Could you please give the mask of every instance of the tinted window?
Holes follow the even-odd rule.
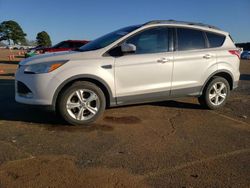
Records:
[[[86,44],[77,42],[75,43],[74,44],[74,48],[79,48],[84,45]]]
[[[57,48],[65,42],[61,42],[57,44],[53,46],[51,47],[53,48]]]
[[[69,48],[78,48],[82,46],[82,45],[77,47],[77,44],[79,43],[75,42],[69,42]]]
[[[75,48],[75,43],[73,42],[69,42],[69,48]]]
[[[222,46],[225,40],[225,36],[223,35],[216,34],[214,33],[206,32],[207,37],[209,42],[209,46],[213,48],[214,47],[218,47]]]
[[[69,43],[67,42],[62,42],[57,44],[52,48],[69,48]]]
[[[126,43],[134,44],[136,47],[136,54],[155,53],[164,52],[168,51],[168,29],[163,27],[158,27],[160,28],[156,28],[143,31],[127,40]]]
[[[205,41],[204,39],[203,32],[198,30],[189,29],[183,28],[179,28],[177,29],[178,43],[178,50],[182,51],[183,50],[189,50],[202,49],[206,47]]]

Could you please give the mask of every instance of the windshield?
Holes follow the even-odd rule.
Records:
[[[88,51],[95,50],[103,48],[107,46],[124,36],[140,27],[140,25],[135,25],[137,26],[131,26],[120,29],[105,35],[90,42],[80,48],[79,47],[79,51]]]

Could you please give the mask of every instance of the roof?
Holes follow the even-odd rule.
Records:
[[[144,25],[143,23],[144,27],[146,25],[161,24],[171,24],[186,25],[190,25],[203,27],[215,29],[218,30],[222,30],[217,27],[210,25],[201,23],[189,22],[184,21],[168,20],[153,20],[148,22],[147,21]]]

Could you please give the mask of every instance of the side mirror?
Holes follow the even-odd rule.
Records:
[[[121,51],[124,53],[132,53],[136,51],[136,46],[133,44],[123,43],[121,46]]]

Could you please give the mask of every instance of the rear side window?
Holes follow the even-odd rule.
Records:
[[[178,45],[178,49],[179,51],[190,50],[201,49],[206,48],[206,45],[203,33],[202,31],[190,29],[184,28],[177,28]]]
[[[75,48],[75,43],[73,42],[69,42],[69,48]]]
[[[222,46],[225,40],[225,36],[223,35],[221,35],[209,32],[206,32],[207,37],[209,42],[209,47],[212,48],[218,47]]]
[[[84,45],[86,45],[82,42],[69,42],[69,48],[77,48],[75,49],[82,47]]]
[[[75,44],[74,42],[74,48],[79,48],[85,44],[83,43],[76,42]]]
[[[126,41],[126,43],[130,43],[135,45],[136,46],[136,50],[135,54],[140,54],[157,53],[164,52],[168,51],[168,28],[162,27],[158,27],[160,28],[155,28],[146,30],[141,32],[140,33],[133,36]]]
[[[70,48],[70,43],[68,42],[61,42],[63,43],[59,43],[61,44],[56,47],[60,48]]]

